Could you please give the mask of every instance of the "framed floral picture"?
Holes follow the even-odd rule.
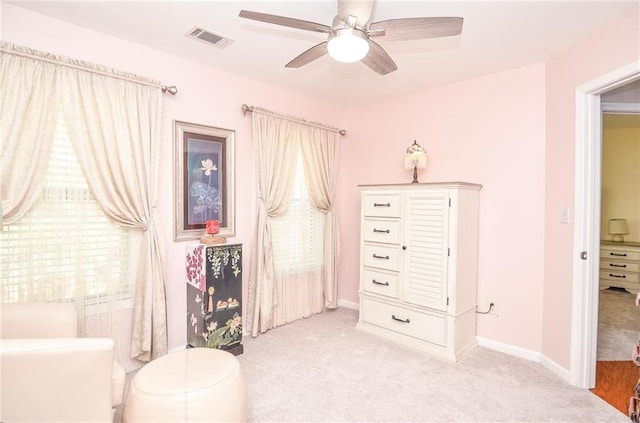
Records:
[[[235,183],[234,168],[234,145],[235,131],[178,121],[174,121],[174,189],[175,207],[174,240],[179,241],[199,238],[206,234],[206,221],[219,221],[220,236],[231,237],[235,235],[234,190]]]

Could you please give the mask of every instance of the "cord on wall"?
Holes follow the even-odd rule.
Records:
[[[489,314],[492,310],[494,306],[494,303],[490,303],[487,311],[480,311],[476,310],[476,313],[481,314]]]

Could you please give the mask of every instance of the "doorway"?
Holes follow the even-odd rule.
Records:
[[[601,195],[601,242],[597,353],[597,362],[612,362],[610,367],[631,360],[630,347],[638,341],[639,312],[634,304],[638,288],[638,264],[626,262],[627,254],[638,255],[640,251],[640,79],[601,95],[603,118],[602,136]],[[602,379],[598,374],[596,380]]]
[[[601,140],[602,112],[601,95],[640,79],[640,61],[612,72],[577,88],[576,95],[575,200],[574,257],[572,319],[571,361],[570,372],[571,383],[582,388],[594,388],[596,380],[596,365],[599,289],[599,266],[601,191],[602,183],[600,169],[602,161],[602,144]]]

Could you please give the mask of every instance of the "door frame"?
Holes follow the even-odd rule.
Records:
[[[573,282],[570,381],[573,385],[589,389],[595,387],[598,315],[599,266],[602,150],[602,119],[601,94],[633,81],[640,79],[640,61],[639,60],[577,87],[575,103],[576,122],[574,191],[575,195],[574,208]],[[581,258],[581,253],[586,253],[586,260]]]

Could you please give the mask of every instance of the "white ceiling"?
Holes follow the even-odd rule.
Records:
[[[325,56],[299,69],[288,69],[283,66],[303,51],[325,40],[327,35],[242,19],[237,15],[241,9],[280,15],[331,25],[337,9],[337,2],[325,0],[304,1],[50,1],[5,0],[4,2],[196,61],[224,71],[285,88],[319,99],[349,103],[378,100],[544,61],[583,38],[600,26],[626,13],[638,13],[637,1],[599,1],[593,2],[571,1],[411,1],[377,0],[372,21],[407,17],[460,16],[465,19],[462,34],[458,36],[426,40],[404,41],[378,41],[397,63],[399,70],[382,77],[360,63],[346,64],[336,62]],[[196,25],[234,39],[234,43],[222,49],[185,36]]]

